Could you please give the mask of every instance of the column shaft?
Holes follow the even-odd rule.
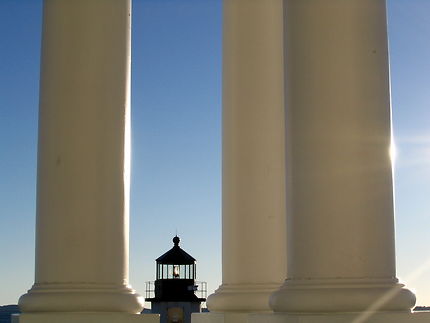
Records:
[[[21,297],[19,305],[24,312],[81,311],[140,312],[142,299],[128,286],[128,217],[130,161],[130,0],[75,0],[71,1],[45,0],[44,9],[40,96],[37,199],[36,254],[35,284],[29,292]]]
[[[280,285],[285,276],[285,234],[284,121],[283,56],[282,33],[283,29],[282,0],[224,0],[223,62],[223,231],[222,235],[223,245],[223,283],[215,293],[208,298],[208,306],[213,311],[269,311],[268,299],[271,292]]]
[[[388,299],[379,310],[409,310],[414,304],[414,295],[397,283],[395,269],[392,166],[389,153],[391,141],[391,118],[388,55],[385,0],[315,0],[307,1],[285,0],[286,101],[287,143],[287,238],[288,276],[283,288],[271,297],[271,306],[276,311],[302,312],[363,311],[385,295]]]

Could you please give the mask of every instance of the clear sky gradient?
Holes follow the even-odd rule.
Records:
[[[198,260],[198,279],[207,281],[210,293],[221,283],[221,35],[221,0],[133,0],[132,124],[133,128],[130,263],[130,280],[134,288],[144,295],[145,281],[153,280],[155,275],[155,259],[172,246],[171,240],[177,231],[182,240],[181,246]],[[32,286],[34,274],[34,242],[37,122],[42,0],[0,0],[0,304],[16,303],[19,296]],[[430,0],[388,0],[393,118],[397,155],[395,176],[396,184],[396,202],[397,268],[400,279],[416,292],[419,305],[430,305],[430,215],[430,90],[430,19]]]

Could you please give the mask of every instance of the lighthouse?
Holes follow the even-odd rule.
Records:
[[[155,282],[147,282],[146,302],[151,302],[151,312],[160,314],[160,323],[191,323],[191,313],[201,312],[201,304],[207,300],[203,297],[198,297],[195,292],[200,292],[203,296],[206,291],[206,282],[196,283],[196,260],[179,246],[180,238],[176,235],[173,239],[174,246],[160,257],[156,259],[156,278]]]

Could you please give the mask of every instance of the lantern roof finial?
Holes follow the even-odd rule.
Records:
[[[193,264],[195,263],[195,259],[186,252],[179,246],[180,238],[176,235],[172,240],[174,244],[173,248],[172,248],[164,254],[158,258],[156,260],[157,263],[162,264],[171,264],[176,265],[189,264]]]
[[[173,238],[173,242],[175,246],[178,246],[180,241],[180,239],[177,235]]]

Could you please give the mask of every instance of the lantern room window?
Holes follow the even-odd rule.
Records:
[[[195,272],[195,264],[157,264],[157,270],[156,279],[196,279],[194,272]]]

